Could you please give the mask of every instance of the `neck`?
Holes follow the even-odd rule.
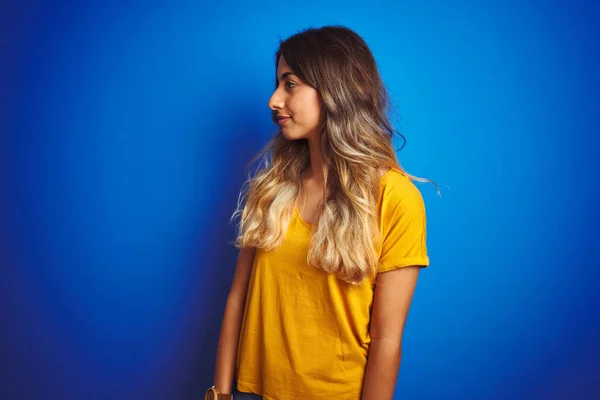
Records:
[[[316,138],[308,138],[308,144],[310,161],[310,165],[308,169],[306,174],[306,178],[311,180],[318,184],[324,184],[323,165],[320,146],[320,142],[318,137]]]

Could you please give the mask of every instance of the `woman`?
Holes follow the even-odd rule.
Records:
[[[229,398],[235,378],[234,399],[296,400],[317,399],[392,399],[400,363],[402,334],[420,268],[430,265],[426,245],[426,216],[422,196],[412,180],[427,181],[408,174],[399,165],[392,144],[393,129],[387,117],[388,97],[371,52],[362,38],[349,29],[338,25],[305,30],[281,42],[275,58],[275,90],[269,102],[274,120],[281,128],[259,155],[269,152],[266,165],[251,178],[243,211],[239,203],[234,216],[242,214],[235,246],[241,249],[223,320],[218,348],[213,392],[220,399]]]

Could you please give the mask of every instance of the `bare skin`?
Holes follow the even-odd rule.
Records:
[[[230,394],[232,390],[238,343],[246,296],[255,253],[255,248],[245,248],[240,250],[232,285],[227,300],[219,338],[216,361],[214,381],[214,385],[220,393],[226,394]]]

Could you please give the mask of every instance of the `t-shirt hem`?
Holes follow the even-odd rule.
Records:
[[[381,264],[378,269],[378,272],[385,272],[405,267],[410,266],[420,266],[424,268],[429,266],[429,257],[408,257],[410,258],[405,258],[398,261],[392,262],[386,262]]]
[[[248,383],[241,381],[238,380],[236,386],[238,391],[242,392],[251,393],[261,396],[264,400],[280,400],[273,397],[271,397],[262,393],[262,386],[257,384]],[[235,396],[234,395],[234,400],[235,400]]]
[[[236,387],[237,391],[245,393],[250,393],[255,394],[262,397],[263,400],[291,400],[288,398],[285,399],[272,397],[268,395],[263,394],[262,385],[258,384],[249,383],[237,380],[236,383]],[[355,397],[353,396],[352,398],[360,398],[360,393]],[[338,398],[336,395],[330,398]],[[235,400],[235,394],[233,399]]]

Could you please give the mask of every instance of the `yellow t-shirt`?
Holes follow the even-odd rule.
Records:
[[[306,263],[311,226],[303,220],[296,207],[284,240],[277,249],[269,251],[256,250],[243,317],[237,356],[235,377],[238,391],[258,393],[266,400],[298,400],[321,399],[360,400],[370,341],[369,326],[374,290],[372,283],[368,278],[356,287]],[[409,178],[395,170],[389,170],[381,177],[378,207],[383,244],[379,247],[379,273],[411,265],[429,266],[426,245],[426,219],[424,202],[419,190]]]

